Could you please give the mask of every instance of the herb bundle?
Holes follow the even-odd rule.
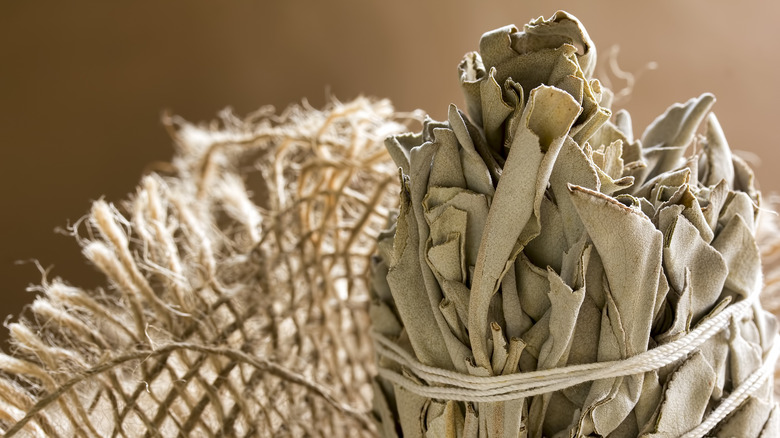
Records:
[[[511,437],[633,437],[702,436],[711,430],[718,436],[775,436],[780,416],[773,399],[771,374],[776,358],[776,320],[756,302],[762,287],[761,259],[754,235],[762,201],[749,166],[731,151],[712,108],[715,99],[709,93],[672,106],[635,139],[627,111],[611,112],[611,92],[593,78],[597,50],[578,19],[562,11],[547,20],[537,19],[520,30],[510,25],[484,34],[477,52],[467,54],[459,67],[466,112],[451,104],[446,122],[426,120],[422,132],[392,137],[385,143],[401,172],[400,210],[390,229],[381,236],[374,271],[372,315],[380,368],[373,405],[385,436]]]

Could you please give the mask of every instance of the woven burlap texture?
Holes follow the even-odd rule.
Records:
[[[68,437],[155,436],[372,436],[375,430],[369,416],[372,393],[373,353],[369,336],[367,279],[370,254],[374,253],[377,232],[386,225],[389,209],[397,203],[397,172],[382,143],[386,136],[405,131],[417,114],[397,115],[388,102],[361,98],[345,104],[334,101],[321,111],[303,103],[278,114],[266,107],[241,120],[226,111],[210,126],[196,126],[171,117],[166,120],[179,151],[166,171],[145,176],[129,202],[118,207],[101,200],[95,203],[90,214],[72,228],[86,258],[106,276],[106,287],[87,291],[60,279],[44,280],[37,298],[24,317],[10,324],[12,354],[0,356],[0,433],[10,436]]]

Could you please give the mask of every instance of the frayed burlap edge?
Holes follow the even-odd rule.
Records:
[[[86,257],[107,279],[105,287],[87,291],[58,278],[44,281],[26,317],[8,325],[13,353],[0,356],[0,432],[8,436],[68,437],[73,436],[369,436],[375,433],[370,417],[373,358],[367,314],[369,258],[375,249],[375,238],[397,200],[397,173],[382,143],[385,137],[408,130],[407,123],[418,118],[417,114],[398,115],[388,102],[360,98],[348,103],[333,101],[321,111],[304,104],[290,107],[281,115],[266,107],[242,120],[226,111],[210,126],[196,126],[172,117],[165,120],[179,148],[167,175],[158,172],[144,177],[132,199],[120,207],[98,200],[89,214],[72,229]]]

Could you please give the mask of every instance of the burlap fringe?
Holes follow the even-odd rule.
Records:
[[[369,258],[374,251],[376,233],[385,226],[389,210],[397,203],[397,173],[383,146],[384,137],[409,130],[407,123],[420,117],[395,113],[389,102],[361,98],[345,104],[334,101],[320,112],[303,103],[278,114],[266,107],[242,120],[225,111],[212,126],[195,126],[172,117],[166,120],[178,147],[170,176],[157,173],[144,177],[132,199],[121,209],[101,200],[95,203],[90,214],[72,229],[86,256],[107,278],[107,287],[88,291],[57,279],[44,281],[26,317],[9,325],[14,353],[0,357],[0,433],[10,436],[70,437],[155,436],[371,436],[376,432],[370,418],[373,359],[367,314]]]

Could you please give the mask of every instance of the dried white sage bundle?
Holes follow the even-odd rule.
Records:
[[[483,34],[478,52],[468,53],[459,67],[467,111],[450,106],[446,122],[426,121],[421,133],[394,136],[385,143],[401,172],[400,210],[390,229],[380,236],[374,269],[372,315],[379,365],[373,405],[382,435],[412,437],[653,437],[702,436],[774,437],[780,435],[780,412],[773,398],[773,372],[778,352],[776,320],[757,301],[762,288],[761,258],[755,238],[762,202],[749,166],[731,151],[712,109],[715,99],[709,93],[672,106],[635,139],[627,111],[611,112],[611,92],[593,78],[597,50],[579,20],[563,11],[546,20],[539,18],[519,30],[511,25]]]

